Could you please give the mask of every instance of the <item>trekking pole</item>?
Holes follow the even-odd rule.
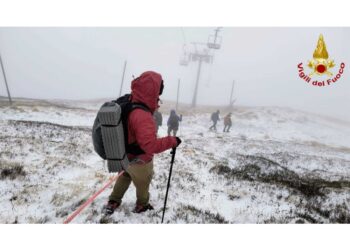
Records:
[[[173,148],[171,152],[172,155],[170,168],[168,180],[166,193],[165,198],[163,210],[162,219],[161,223],[163,223],[165,212],[167,200],[169,188],[170,188],[170,183],[172,171],[174,160],[175,160],[176,148]]]

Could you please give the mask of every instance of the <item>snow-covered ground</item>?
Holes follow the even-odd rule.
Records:
[[[218,132],[209,132],[211,110],[203,111],[185,111],[179,135],[184,140],[177,152],[165,218],[166,223],[350,223],[350,124],[332,119],[287,108],[269,107],[238,107],[233,110],[233,126],[230,133],[223,133],[222,120],[218,125]],[[106,183],[110,177],[102,160],[94,153],[91,141],[91,127],[97,110],[102,102],[49,102],[30,100],[18,100],[14,106],[10,107],[0,100],[0,223],[62,223],[69,214]],[[131,213],[135,202],[135,188],[131,185],[120,208],[107,222],[116,223],[160,223],[170,161],[169,151],[155,156],[155,175],[151,185],[151,202],[156,209],[142,214]],[[111,186],[77,217],[71,223],[101,223],[101,207],[106,203],[111,191]],[[166,135],[166,126],[161,126],[160,135]]]

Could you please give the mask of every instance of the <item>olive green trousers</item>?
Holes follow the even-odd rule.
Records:
[[[136,204],[139,205],[147,205],[149,201],[149,187],[154,173],[153,170],[153,160],[148,163],[144,164],[130,164],[126,172],[125,172],[117,179],[112,192],[110,196],[109,195],[109,200],[115,201],[121,203],[123,197],[125,193],[129,187],[131,182],[132,181],[136,188],[136,195],[137,199]]]

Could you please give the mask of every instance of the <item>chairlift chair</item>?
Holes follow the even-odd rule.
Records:
[[[189,62],[189,57],[187,53],[185,51],[182,57],[181,55],[180,61],[180,65],[183,66],[188,66]]]
[[[199,60],[199,55],[194,53],[191,53],[190,58],[191,61],[195,62]]]
[[[216,36],[216,39],[214,35],[210,35],[208,39],[208,41],[207,45],[209,49],[220,49],[221,47],[222,37],[220,36]]]
[[[180,65],[183,66],[188,66],[189,62],[189,57],[191,57],[187,54],[186,49],[186,44],[184,44],[183,47],[183,54],[180,59]]]
[[[180,59],[180,65],[183,66],[188,66],[189,63],[187,59],[182,59],[184,58]]]
[[[204,57],[204,61],[207,63],[212,63],[213,61],[213,56],[211,55],[207,55]]]

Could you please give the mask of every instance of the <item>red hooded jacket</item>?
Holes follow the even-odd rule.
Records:
[[[161,138],[157,138],[156,133],[156,125],[153,116],[153,112],[159,107],[158,105],[159,95],[162,78],[160,74],[150,71],[145,72],[139,77],[132,81],[131,88],[132,91],[131,96],[131,102],[140,102],[146,105],[151,110],[152,114],[142,109],[135,109],[129,114],[128,121],[128,143],[130,144],[136,141],[137,143],[145,153],[136,157],[145,162],[145,163],[151,161],[155,153],[159,153],[177,146],[177,142],[176,137],[169,136]],[[136,158],[135,156],[129,154],[128,157],[130,161]]]

